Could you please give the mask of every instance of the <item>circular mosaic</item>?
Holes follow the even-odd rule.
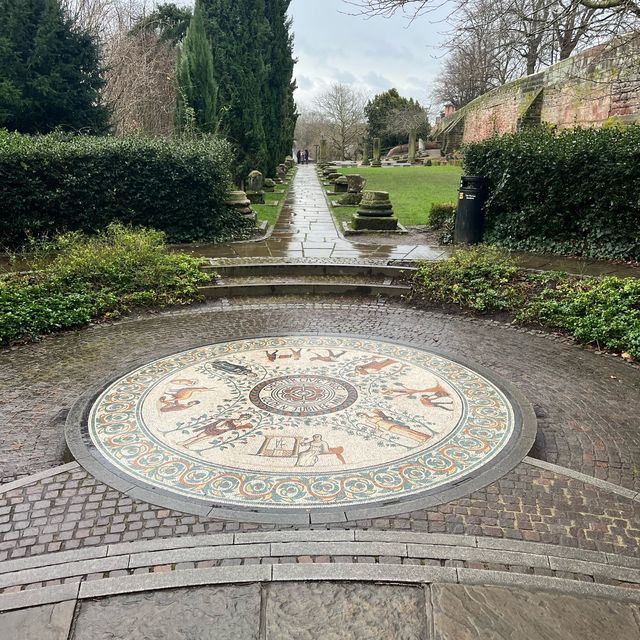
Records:
[[[94,455],[140,486],[217,505],[275,510],[307,509],[387,503],[459,484],[492,463],[510,447],[523,421],[504,391],[486,377],[446,357],[407,346],[380,341],[347,337],[285,336],[242,340],[200,347],[149,363],[110,384],[92,404],[86,427]]]
[[[352,405],[357,400],[358,394],[356,388],[346,381],[324,376],[308,375],[293,375],[280,377],[263,381],[252,389],[249,395],[250,401],[258,408],[280,415],[294,417],[303,417],[318,416],[340,411]]]

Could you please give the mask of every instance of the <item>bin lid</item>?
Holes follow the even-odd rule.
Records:
[[[460,189],[482,190],[486,188],[487,178],[480,176],[462,176],[460,183]]]

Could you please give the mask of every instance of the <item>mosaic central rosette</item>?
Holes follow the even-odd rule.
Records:
[[[95,447],[114,466],[145,484],[208,502],[245,507],[284,508],[345,507],[411,496],[461,479],[491,461],[508,443],[514,428],[514,411],[502,391],[475,371],[441,356],[413,348],[380,341],[338,337],[285,336],[218,343],[157,360],[116,381],[101,394],[90,412],[89,431]]]

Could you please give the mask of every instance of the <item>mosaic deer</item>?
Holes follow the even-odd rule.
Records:
[[[419,395],[419,400],[422,405],[428,408],[439,408],[449,411],[453,411],[452,407],[446,405],[451,405],[453,402],[449,393],[444,389],[439,382],[436,386],[423,389],[417,389],[407,388],[403,383],[398,383],[400,388],[393,389],[389,388],[383,390],[382,394],[386,396],[397,397],[405,397],[411,399],[416,399]]]

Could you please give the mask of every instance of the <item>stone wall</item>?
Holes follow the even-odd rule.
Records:
[[[578,126],[599,126],[613,118],[626,122],[640,121],[640,43],[637,39],[626,43],[609,43],[592,48],[536,74],[519,79],[487,93],[441,121],[432,132],[432,137],[441,143],[443,151],[450,152],[464,143],[477,141],[496,135],[514,132],[524,127],[546,123],[562,129]]]

